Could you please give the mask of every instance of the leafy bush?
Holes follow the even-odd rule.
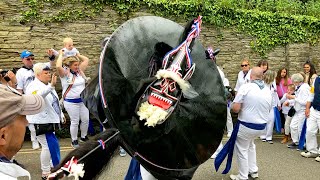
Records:
[[[36,21],[43,23],[72,21],[84,18],[91,18],[103,11],[107,5],[117,11],[120,15],[124,15],[128,19],[131,13],[137,11],[141,10],[150,12],[156,15],[167,17],[173,19],[188,19],[202,15],[204,23],[210,24],[217,28],[225,28],[232,27],[236,28],[239,32],[243,32],[256,38],[251,43],[252,48],[262,56],[277,46],[285,45],[289,43],[306,42],[313,44],[318,42],[320,32],[320,0],[305,0],[301,1],[297,0],[173,0],[169,1],[165,0],[70,0],[22,0],[30,8],[23,12],[20,21],[22,23],[26,23]]]

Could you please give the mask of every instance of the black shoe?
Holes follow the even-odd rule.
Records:
[[[80,142],[85,142],[89,140],[89,139],[86,135],[85,138],[80,137],[82,138],[80,138]]]
[[[78,140],[74,140],[73,142],[72,140],[71,146],[75,149],[79,147]]]
[[[294,143],[292,143],[286,146],[289,148],[292,149],[297,149],[298,145],[299,144],[297,144],[293,142]]]

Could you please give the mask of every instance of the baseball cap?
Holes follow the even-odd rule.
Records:
[[[41,112],[45,104],[44,100],[41,96],[37,95],[23,95],[14,89],[8,86],[2,85],[0,85],[0,117],[0,127],[3,127],[13,121],[16,116],[19,115],[32,115]]]
[[[34,56],[35,55],[31,52],[27,50],[23,50],[25,51],[22,51],[21,56],[20,54],[21,59],[26,58],[30,56]]]

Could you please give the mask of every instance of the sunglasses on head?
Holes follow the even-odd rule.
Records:
[[[28,61],[34,60],[34,57],[29,57],[25,59]]]
[[[241,67],[247,67],[249,65],[247,64],[243,64],[245,65],[241,65]]]

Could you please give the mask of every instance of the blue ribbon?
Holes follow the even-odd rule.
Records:
[[[81,103],[82,101],[82,99],[80,98],[76,98],[78,99],[65,99],[63,100],[71,103]]]
[[[55,168],[58,164],[59,165],[61,157],[60,159],[60,148],[58,140],[54,134],[53,132],[50,132],[45,134],[46,136],[46,138],[50,153],[53,165]]]
[[[233,153],[234,147],[239,129],[240,125],[241,124],[251,129],[257,130],[261,130],[265,129],[266,125],[266,123],[262,124],[258,124],[245,122],[238,120],[234,128],[230,138],[223,148],[219,153],[216,158],[214,162],[214,165],[217,172],[221,164],[227,155],[228,155],[228,157],[226,167],[222,174],[226,174],[230,171],[232,162]]]
[[[124,179],[125,180],[142,180],[140,169],[140,165],[136,159],[132,158],[131,160],[127,174]]]
[[[275,129],[277,133],[281,133],[281,127],[282,129],[281,125],[282,127],[280,113],[277,107],[274,107],[274,117],[275,123],[274,121],[275,125]]]
[[[303,150],[306,138],[306,132],[307,124],[306,126],[307,119],[305,119],[303,125],[302,130],[300,136],[299,142],[298,149]]]

